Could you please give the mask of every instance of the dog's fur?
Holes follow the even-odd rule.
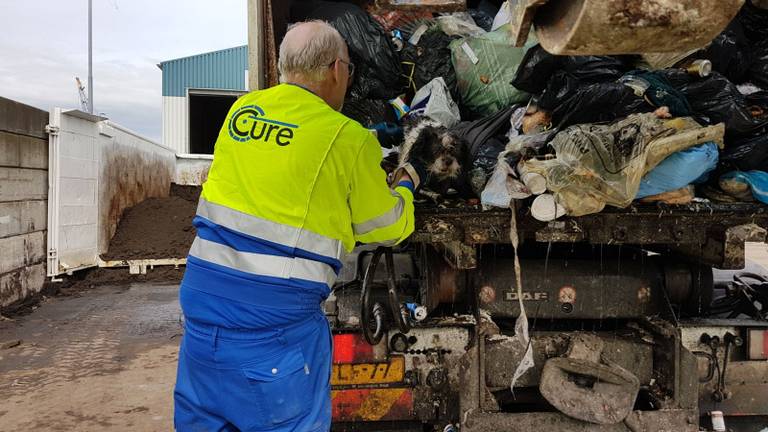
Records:
[[[439,193],[444,193],[450,188],[457,190],[460,194],[464,194],[468,187],[466,168],[470,166],[469,147],[466,141],[440,124],[431,120],[421,119],[417,123],[406,127],[405,137],[400,156],[400,164],[416,161],[426,168],[427,174],[427,179],[421,179],[423,185],[429,189]]]

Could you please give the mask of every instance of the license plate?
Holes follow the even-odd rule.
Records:
[[[404,380],[405,368],[405,361],[403,357],[392,357],[389,362],[381,363],[333,364],[332,370],[331,385],[335,387],[344,387],[348,388],[361,387],[376,387],[391,384],[400,383]]]

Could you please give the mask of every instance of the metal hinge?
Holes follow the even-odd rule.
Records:
[[[51,135],[58,135],[60,129],[58,126],[54,126],[49,124],[50,125],[46,125],[45,128],[46,133],[50,134]]]

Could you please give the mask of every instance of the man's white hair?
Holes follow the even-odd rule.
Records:
[[[324,78],[326,69],[338,58],[342,57],[346,44],[338,31],[325,21],[314,20],[292,25],[289,29],[280,46],[278,68],[281,82],[285,82],[291,77],[299,77],[314,82],[320,81]],[[316,24],[316,29],[312,32],[312,36],[303,40],[296,40],[290,37],[291,31],[301,24]]]

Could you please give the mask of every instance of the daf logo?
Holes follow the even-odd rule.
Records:
[[[549,301],[549,292],[523,292],[523,301]],[[519,297],[516,291],[506,291],[505,294],[505,301],[518,301]]]
[[[247,142],[251,140],[262,141],[266,143],[273,142],[280,146],[285,146],[289,144],[294,137],[294,131],[300,126],[265,117],[265,112],[258,105],[248,105],[240,108],[234,112],[228,123],[228,131],[231,138],[239,142]]]

